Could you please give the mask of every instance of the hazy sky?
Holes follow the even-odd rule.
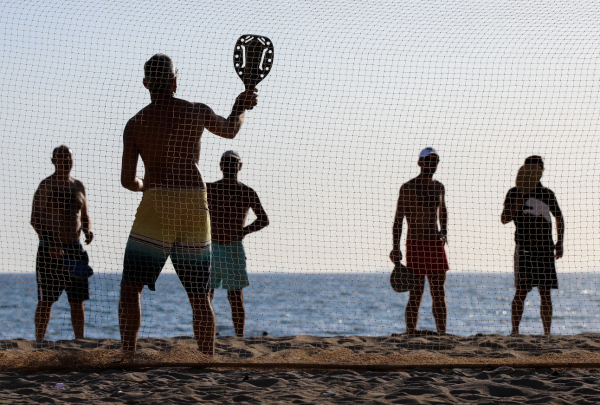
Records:
[[[251,271],[369,271],[390,268],[391,229],[399,186],[418,173],[417,154],[424,146],[433,146],[442,154],[437,178],[446,185],[449,214],[449,256],[451,269],[475,271],[512,271],[513,224],[502,226],[499,220],[503,199],[525,157],[539,153],[547,159],[543,183],[555,191],[566,218],[565,258],[558,265],[559,271],[583,271],[600,267],[600,205],[598,201],[600,170],[597,165],[600,75],[600,4],[590,1],[442,1],[343,2],[234,1],[126,2],[2,2],[0,10],[3,61],[0,65],[0,126],[3,157],[0,208],[2,271],[34,271],[36,236],[29,224],[32,196],[40,180],[52,173],[51,150],[63,142],[75,150],[74,176],[86,184],[96,239],[89,249],[95,270],[120,270],[125,245],[141,195],[120,187],[122,131],[127,120],[150,101],[142,85],[143,63],[156,52],[169,53],[180,71],[178,97],[207,104],[226,117],[243,86],[233,70],[233,47],[240,34],[265,34],[275,43],[275,63],[271,74],[260,86],[259,106],[247,113],[246,124],[235,140],[222,140],[207,132],[203,138],[200,166],[207,181],[219,180],[218,161],[222,151],[236,149],[245,163],[240,179],[258,192],[271,220],[270,227],[245,239]]]

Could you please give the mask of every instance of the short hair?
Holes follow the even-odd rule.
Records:
[[[526,165],[530,164],[539,166],[542,169],[544,169],[544,158],[538,155],[533,155],[528,157],[527,157],[524,164]]]
[[[54,159],[58,157],[56,156],[59,154],[71,153],[71,149],[67,146],[63,144],[57,147],[53,150],[52,158]]]
[[[164,54],[160,53],[151,57],[144,65],[144,73],[147,86],[152,93],[167,93],[172,91],[172,86],[173,80],[177,77],[178,73],[177,69],[175,69],[172,59]]]

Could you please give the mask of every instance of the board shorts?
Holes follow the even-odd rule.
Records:
[[[55,244],[63,250],[64,254],[62,258],[55,258],[49,253],[50,247],[48,242],[40,241],[37,254],[36,263],[36,275],[38,295],[38,301],[55,303],[58,300],[63,291],[66,291],[69,302],[82,302],[90,299],[88,278],[80,278],[71,275],[65,265],[64,257],[69,256],[76,256],[86,253],[81,242],[67,243],[61,243]]]
[[[221,287],[227,290],[241,290],[249,285],[246,257],[243,245],[241,241],[237,242],[223,244],[212,242],[211,284],[211,288],[216,289]]]
[[[122,282],[147,285],[150,290],[155,291],[155,284],[169,256],[177,274],[188,295],[204,294],[209,292],[211,251],[211,232],[206,190],[198,189],[151,189],[144,192],[127,244],[125,252]]]
[[[542,287],[554,289],[558,289],[558,282],[555,261],[555,254],[553,248],[534,249],[526,249],[517,245],[515,249],[514,263],[515,283],[515,288],[525,288],[530,289],[534,287]]]
[[[415,275],[427,275],[442,274],[449,270],[449,266],[443,242],[438,240],[407,240],[406,245],[406,255],[407,267],[411,269]]]

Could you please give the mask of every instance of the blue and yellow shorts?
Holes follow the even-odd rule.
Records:
[[[169,255],[184,288],[189,295],[208,293],[210,285],[211,233],[206,190],[193,189],[151,189],[144,192],[127,245],[125,253],[122,282],[147,285],[150,290],[154,291],[156,282]]]
[[[240,290],[250,285],[247,272],[246,257],[242,241],[230,243],[223,244],[212,242],[211,284],[211,288],[215,289],[221,287],[228,290]]]

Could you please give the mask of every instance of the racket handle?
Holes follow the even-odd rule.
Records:
[[[249,86],[247,85],[245,86],[246,90],[254,89],[257,87],[253,86]],[[250,107],[252,108],[248,108],[247,110],[251,110],[255,107]]]

